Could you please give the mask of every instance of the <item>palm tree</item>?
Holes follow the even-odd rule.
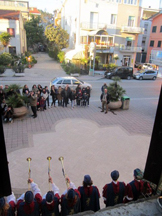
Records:
[[[6,52],[6,48],[8,45],[10,41],[11,37],[11,36],[8,32],[4,32],[0,34],[0,40],[5,49],[5,53]]]

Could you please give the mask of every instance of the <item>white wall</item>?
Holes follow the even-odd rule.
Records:
[[[0,33],[5,32],[7,32],[7,28],[14,28],[15,30],[15,37],[11,37],[11,38],[10,42],[8,46],[14,46],[16,47],[16,51],[18,55],[19,54],[21,53],[20,42],[20,38],[19,25],[19,21],[17,20],[13,20],[1,19],[0,22]],[[8,49],[7,47],[7,51],[8,53]]]

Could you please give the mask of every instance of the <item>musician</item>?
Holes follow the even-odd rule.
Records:
[[[0,198],[0,215],[9,216],[13,216],[15,215],[16,199],[13,192],[12,193],[11,195],[7,196],[6,201],[4,197]]]
[[[59,193],[59,189],[53,182],[53,181],[51,177],[49,177],[49,182],[50,182],[52,187],[52,191],[48,191],[43,197],[43,202],[42,200],[41,206],[42,216],[53,216],[51,215],[59,216],[59,202],[60,198]]]
[[[95,186],[91,186],[93,185],[93,181],[92,181],[90,176],[89,175],[85,175],[84,178],[83,182],[83,186],[78,187],[78,189],[81,195],[81,210],[82,212],[85,211],[91,210],[95,212],[99,210],[100,210],[100,205],[99,200],[100,196],[98,188]]]
[[[28,181],[29,184],[30,182],[31,190],[33,191],[29,191],[29,189],[25,194],[23,193],[17,200],[17,210],[18,216],[26,216],[30,215],[39,216],[39,212],[41,201],[42,203],[42,198],[40,190],[38,187],[39,186],[35,183],[34,183],[33,179],[29,178]]]
[[[68,177],[67,176],[66,180],[70,185],[70,187],[66,190],[65,191],[61,197],[61,215],[63,216],[75,214],[81,211],[80,199],[81,197],[80,193],[77,189],[73,182],[70,181]]]
[[[106,206],[106,207],[111,206],[113,206],[120,203],[123,203],[123,199],[126,193],[126,187],[124,182],[119,182],[118,180],[119,176],[119,172],[116,170],[112,171],[111,174],[112,182],[108,184],[105,185],[103,189],[103,196],[104,202]]]
[[[134,170],[134,180],[127,184],[127,188],[126,186],[127,192],[127,196],[125,198],[124,202],[126,203],[132,201],[132,200],[135,201],[140,198],[142,198],[150,196],[152,194],[152,190],[149,184],[150,183],[145,182],[142,180],[143,176],[143,172],[138,168]]]

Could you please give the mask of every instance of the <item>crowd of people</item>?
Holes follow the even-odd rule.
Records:
[[[56,107],[56,102],[58,102],[58,106],[67,107],[67,105],[71,103],[71,107],[73,110],[75,106],[89,106],[90,94],[90,88],[89,86],[81,88],[80,84],[75,88],[77,89],[72,89],[67,85],[62,89],[60,85],[57,89],[54,85],[52,85],[50,90],[49,91],[48,86],[43,87],[39,84],[38,86],[34,84],[31,90],[29,90],[28,86],[26,85],[25,84],[22,90],[22,95],[23,95],[28,99],[26,103],[27,106],[31,105],[31,109],[33,113],[33,118],[37,118],[37,111],[43,111],[47,109],[47,108]],[[7,102],[8,97],[15,93],[13,90],[8,91],[8,85],[4,85],[6,87],[0,86],[0,104],[2,111],[3,118],[4,122],[12,122],[13,120],[13,108],[11,105],[7,105],[6,100]],[[51,105],[49,97],[51,96],[52,100]],[[19,90],[17,93],[21,94]]]
[[[36,183],[32,179],[28,179],[31,189],[24,193],[16,200],[16,199],[13,193],[5,199],[4,197],[0,198],[0,215],[15,215],[15,212],[17,212],[17,216],[31,215],[38,216],[36,215],[49,216],[53,215],[58,216],[60,212],[62,216],[70,215],[86,211],[91,210],[95,212],[100,210],[100,195],[99,191],[97,187],[93,185],[93,181],[89,175],[85,175],[83,180],[83,184],[77,188],[74,183],[70,181],[70,179],[66,176],[66,183],[67,181],[69,186],[60,197],[59,188],[56,186],[51,177],[49,177],[49,182],[51,185],[52,190],[47,192],[42,198],[41,192]],[[106,184],[103,188],[102,194],[105,205],[105,207],[112,206],[122,203],[127,203],[131,201],[135,201],[141,198],[148,197],[152,195],[152,190],[148,182],[144,182],[142,179],[142,173],[140,169],[135,169],[133,174],[135,179],[129,183],[127,185],[123,182],[118,181],[119,177],[119,172],[116,170],[112,171],[111,174],[112,182]],[[158,197],[158,205],[162,208],[162,197]],[[61,208],[58,208],[60,204]]]

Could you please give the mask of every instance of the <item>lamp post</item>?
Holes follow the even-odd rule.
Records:
[[[95,42],[91,42],[90,45],[90,68],[89,75],[93,75],[94,76],[95,61],[96,51],[96,43]],[[91,60],[93,60],[93,67],[91,70]]]
[[[30,63],[31,59],[30,56],[27,58],[28,62],[28,67],[31,68],[31,64]]]

